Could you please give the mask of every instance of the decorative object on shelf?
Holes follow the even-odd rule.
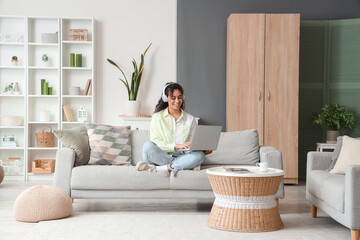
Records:
[[[47,83],[45,79],[41,79],[41,95],[52,95],[53,91],[52,92],[52,87],[49,87],[48,81]]]
[[[23,173],[23,169],[24,165],[22,160],[21,162],[21,158],[17,157],[7,157],[9,158],[2,159],[0,160],[0,164],[4,169],[4,174],[7,175],[22,175]]]
[[[70,92],[69,90],[70,95],[80,95],[80,87],[70,87]]]
[[[45,126],[42,130],[41,132],[37,132],[35,133],[36,137],[37,147],[54,147],[54,133],[52,132],[52,128],[49,126]],[[50,129],[50,131],[49,132],[45,132],[46,129]]]
[[[80,122],[87,122],[87,112],[85,108],[84,107],[80,107],[82,108],[78,109],[77,114],[77,121]]]
[[[43,110],[39,112],[39,117],[40,115],[39,119],[40,117],[40,122],[49,122],[51,121],[50,112],[46,110]]]
[[[6,86],[4,89],[4,93],[7,94],[11,94],[9,95],[13,94],[13,87],[14,83],[11,83],[7,85]]]
[[[76,54],[76,67],[82,67],[82,54]]]
[[[23,126],[24,124],[24,116],[18,116],[6,115],[1,117],[2,121],[1,125],[6,126]]]
[[[18,82],[15,82],[14,93],[14,95],[20,95],[21,93]]]
[[[340,130],[345,129],[351,129],[355,122],[356,118],[354,112],[346,109],[345,106],[338,104],[327,104],[322,108],[320,113],[313,113],[313,123],[321,126],[322,127],[327,129],[326,143],[337,143],[337,137],[341,134]]]
[[[11,65],[13,66],[17,66],[18,62],[18,60],[17,56],[13,56],[11,60]]]
[[[86,29],[70,29],[69,31],[70,41],[88,41],[88,30]]]
[[[84,96],[88,95],[89,91],[90,89],[91,91],[92,86],[91,88],[92,84],[92,79],[88,79],[86,85],[84,89],[83,95],[86,95]],[[90,94],[91,96],[91,93]]]
[[[42,57],[42,65],[45,66],[49,66],[49,58],[47,54],[43,54]]]
[[[32,173],[37,174],[45,174],[54,173],[55,165],[55,159],[38,159],[32,161]]]
[[[71,122],[73,121],[72,114],[71,115],[70,107],[67,105],[63,105],[64,116],[65,116],[66,121]]]
[[[70,53],[70,67],[75,67],[75,53]]]
[[[124,80],[120,78],[121,82],[122,81],[126,88],[128,93],[129,100],[127,104],[127,110],[126,114],[129,115],[137,115],[139,114],[140,104],[137,100],[138,93],[141,83],[143,74],[144,66],[144,58],[146,54],[146,53],[152,44],[151,42],[142,55],[141,56],[141,61],[139,67],[138,66],[135,60],[132,61],[134,67],[134,71],[132,74],[131,82],[130,85],[123,71],[116,63],[109,59],[106,60],[117,68],[118,68],[122,74],[124,78]]]
[[[15,139],[15,135],[4,135],[1,137],[1,141],[0,146],[3,147],[17,147],[16,141]]]
[[[42,33],[41,36],[41,42],[44,43],[58,43],[58,32],[54,33]]]

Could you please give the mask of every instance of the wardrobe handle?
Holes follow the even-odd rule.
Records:
[[[268,101],[270,101],[271,95],[269,90],[268,93]]]
[[[261,91],[259,89],[259,97],[258,98],[260,102],[261,100]]]

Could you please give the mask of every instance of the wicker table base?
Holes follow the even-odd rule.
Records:
[[[279,230],[283,228],[283,224],[276,206],[275,199],[276,194],[283,176],[266,176],[266,174],[262,177],[246,177],[246,175],[228,176],[212,175],[209,168],[208,175],[209,179],[216,198],[213,205],[208,221],[207,225],[212,228],[229,231],[252,232],[262,232]]]

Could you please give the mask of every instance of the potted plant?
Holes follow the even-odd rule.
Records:
[[[43,54],[42,57],[42,62],[43,66],[48,66],[49,64],[49,59],[47,54]]]
[[[140,65],[138,65],[134,58],[132,61],[132,65],[133,63],[134,70],[131,76],[131,80],[130,84],[123,70],[113,61],[109,59],[107,59],[108,62],[113,65],[120,70],[121,73],[124,78],[125,79],[119,78],[123,83],[125,86],[128,93],[128,100],[127,115],[138,115],[139,113],[140,103],[137,99],[138,94],[140,86],[142,81],[144,66],[144,58],[146,53],[150,47],[152,43],[151,42],[142,55],[141,56],[141,60]]]
[[[356,118],[354,112],[346,109],[343,105],[337,104],[327,104],[322,108],[320,113],[313,113],[313,123],[321,126],[322,127],[327,129],[326,138],[326,143],[337,143],[337,137],[341,135],[340,130],[345,129],[351,129],[355,122]]]
[[[11,65],[13,66],[17,66],[18,62],[18,60],[17,56],[13,56],[11,60]]]

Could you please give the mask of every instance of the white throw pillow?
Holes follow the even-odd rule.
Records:
[[[360,140],[346,136],[343,136],[343,141],[342,146],[339,157],[334,167],[330,172],[331,173],[341,174],[345,174],[345,170],[348,165],[360,165]]]

